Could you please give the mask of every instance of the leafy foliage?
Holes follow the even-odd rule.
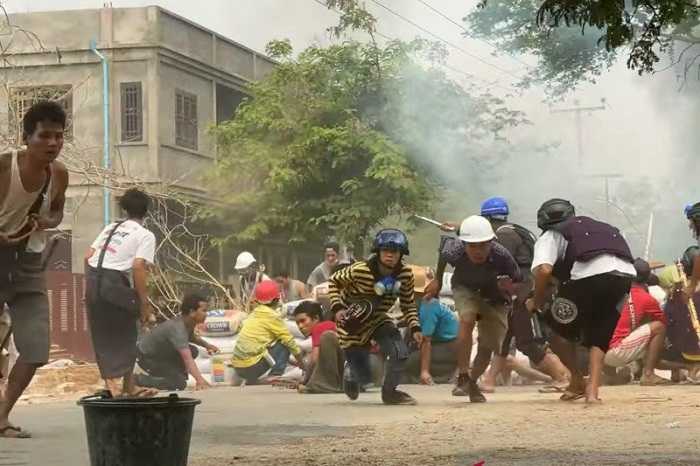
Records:
[[[569,0],[544,0],[537,14],[537,24],[555,28],[563,24],[567,26],[578,25],[583,31],[588,27],[594,27],[603,32],[601,39],[607,50],[612,50],[625,46],[632,46],[627,61],[628,68],[635,70],[640,74],[653,72],[655,66],[659,61],[658,51],[664,51],[672,39],[672,33],[676,26],[688,20],[697,20],[700,11],[697,3],[686,0],[633,0],[629,2],[614,0],[583,1]]]
[[[465,18],[470,36],[487,40],[507,54],[535,56],[539,64],[527,70],[520,84],[523,88],[533,85],[542,85],[550,96],[557,96],[563,94],[582,81],[592,82],[613,63],[617,55],[616,51],[609,52],[597,46],[600,34],[591,29],[582,32],[580,28],[572,26],[555,28],[539,27],[535,20],[541,0],[490,0],[483,7],[472,12]]]
[[[672,59],[681,60],[683,54],[700,42],[700,36],[695,36],[694,29],[700,22],[699,10],[696,2],[680,0],[634,0],[625,2],[618,0],[488,0],[481,3],[479,8],[465,17],[471,36],[487,39],[507,53],[536,56],[538,64],[528,72],[521,84],[527,86],[536,83],[545,85],[549,95],[561,95],[582,82],[595,82],[596,78],[613,64],[621,53],[627,53],[627,66],[641,74],[655,72],[662,53],[668,53]],[[675,58],[673,47],[674,41],[687,43],[687,47]]]
[[[457,167],[463,171],[462,181],[467,180],[470,168],[477,169],[476,161],[488,153],[479,149],[500,136],[502,129],[523,122],[522,115],[505,108],[502,101],[488,95],[472,95],[424,60],[437,52],[426,41],[396,42],[382,46],[350,42],[323,48],[310,46],[295,59],[286,58],[267,78],[250,86],[251,97],[240,106],[234,119],[211,130],[217,139],[219,160],[212,182],[221,202],[214,214],[228,223],[236,240],[255,240],[272,235],[298,242],[334,236],[343,241],[358,242],[388,216],[406,216],[418,211],[428,212],[436,196],[438,183],[445,180],[439,167]]]

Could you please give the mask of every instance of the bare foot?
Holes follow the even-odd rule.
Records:
[[[122,378],[112,378],[108,379],[105,379],[105,384],[106,388],[111,394],[113,398],[119,397],[123,396],[124,392],[123,386],[123,382]]]
[[[21,439],[32,438],[32,435],[28,432],[23,430],[19,427],[6,422],[6,423],[0,425],[0,438],[16,438]]]
[[[495,393],[495,386],[488,384],[481,383],[483,384],[478,385],[482,392],[487,393]]]
[[[585,407],[599,406],[602,405],[602,399],[595,397],[597,398],[590,398],[592,399],[586,398],[585,401]]]
[[[136,398],[151,398],[157,396],[159,392],[159,390],[155,388],[151,388],[136,386],[134,386],[131,391],[129,391],[125,396]]]

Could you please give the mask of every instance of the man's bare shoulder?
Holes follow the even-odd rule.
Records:
[[[61,181],[66,184],[68,183],[69,173],[67,168],[64,163],[56,160],[52,164],[52,172],[56,179]]]

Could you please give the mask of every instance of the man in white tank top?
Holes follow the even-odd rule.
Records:
[[[57,227],[62,221],[68,177],[66,166],[56,160],[62,150],[66,115],[61,106],[55,102],[41,101],[32,106],[23,117],[23,139],[26,149],[0,155],[0,313],[4,304],[8,307],[12,322],[14,341],[20,355],[9,376],[4,399],[0,399],[0,437],[24,438],[31,437],[29,433],[10,423],[9,416],[14,405],[31,381],[37,368],[47,363],[49,354],[49,308],[42,268],[43,230]]]

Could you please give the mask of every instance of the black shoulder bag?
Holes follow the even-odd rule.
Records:
[[[103,276],[106,270],[102,267],[107,248],[113,237],[118,227],[122,225],[125,221],[119,221],[109,234],[102,248],[98,262],[97,267],[96,293],[97,301],[102,301],[120,309],[129,314],[133,314],[135,317],[139,315],[140,309],[140,299],[135,289],[127,285],[127,280],[121,272],[117,271],[110,271],[115,274],[119,274],[118,280],[109,280],[103,283]]]

